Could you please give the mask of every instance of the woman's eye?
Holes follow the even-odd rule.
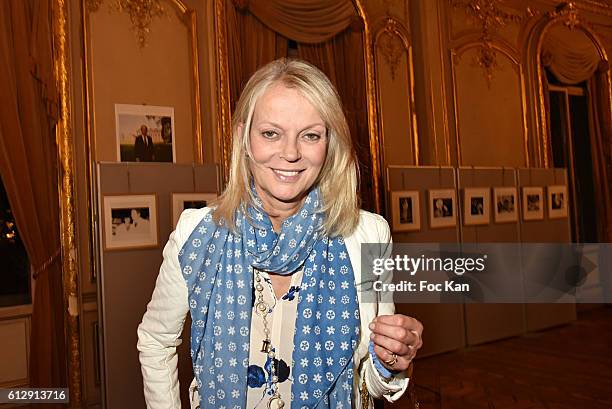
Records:
[[[315,133],[308,133],[304,135],[304,138],[309,141],[316,141],[322,138],[321,137],[319,134]]]
[[[278,134],[274,131],[269,130],[267,131],[263,131],[262,134],[265,138],[273,138]]]

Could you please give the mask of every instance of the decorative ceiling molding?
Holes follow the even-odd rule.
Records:
[[[453,8],[458,9],[462,9],[470,19],[472,25],[479,27],[480,31],[479,48],[474,63],[482,69],[489,88],[490,88],[495,73],[499,67],[497,60],[497,53],[491,42],[498,29],[502,28],[512,23],[519,24],[537,14],[532,10],[528,6],[523,14],[510,13],[504,10],[500,6],[503,0],[449,0]]]
[[[166,15],[166,11],[161,4],[162,0],[116,0],[115,7],[118,11],[127,13],[129,16],[132,24],[132,28],[136,33],[140,48],[145,48],[147,41],[147,36],[150,31],[150,26],[154,18],[162,17]],[[91,0],[95,2],[99,0]]]

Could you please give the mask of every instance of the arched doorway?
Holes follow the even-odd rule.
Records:
[[[609,242],[612,238],[612,203],[611,190],[612,176],[611,127],[612,109],[610,104],[611,86],[608,58],[600,41],[587,25],[582,23],[581,17],[573,5],[564,3],[553,12],[543,17],[531,30],[527,51],[530,57],[527,68],[534,108],[532,112],[536,128],[532,133],[530,143],[530,162],[543,167],[566,167],[568,172],[568,191],[570,198],[572,240],[576,242]]]

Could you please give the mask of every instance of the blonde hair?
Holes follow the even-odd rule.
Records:
[[[280,83],[289,88],[296,89],[313,105],[325,123],[327,130],[327,154],[325,162],[314,185],[320,188],[323,204],[322,211],[326,215],[322,230],[329,236],[348,236],[354,231],[359,219],[359,209],[357,164],[348,126],[337,91],[322,71],[305,61],[282,58],[267,64],[254,73],[247,83],[237,103],[232,122],[232,133],[233,143],[228,184],[216,204],[214,218],[218,223],[222,218],[231,229],[235,230],[235,211],[239,209],[245,212],[247,205],[255,205],[250,186],[251,174],[248,162],[248,158],[251,123],[257,101],[272,85]]]

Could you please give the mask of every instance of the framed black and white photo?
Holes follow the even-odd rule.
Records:
[[[174,139],[174,108],[157,106],[120,104],[115,104],[117,156],[119,162],[175,162],[176,158]]]
[[[392,229],[394,232],[411,231],[416,231],[420,230],[421,225],[420,221],[421,217],[420,212],[420,198],[419,191],[395,191],[391,193],[392,219]]]
[[[213,201],[217,199],[217,193],[172,193],[172,215],[173,227],[175,228],[178,222],[180,216],[183,211],[190,208],[195,209],[206,207]]]
[[[451,189],[437,189],[433,190],[429,190],[429,205],[428,205],[430,224],[430,228],[435,228],[452,227],[456,225],[456,203],[455,190]]]
[[[137,194],[133,195],[108,195],[103,197],[103,220],[104,250],[122,250],[131,249],[154,248],[158,246],[157,200],[155,194]]]
[[[523,220],[527,221],[534,220],[543,220],[544,216],[544,210],[543,187],[522,187],[522,206]]]
[[[464,225],[485,225],[490,223],[490,188],[464,188]]]
[[[568,216],[568,205],[567,186],[563,185],[551,185],[547,187],[548,197],[548,214],[549,218],[553,219],[558,218],[564,218]]]
[[[518,221],[517,190],[515,187],[497,187],[493,189],[495,223],[515,222]]]

